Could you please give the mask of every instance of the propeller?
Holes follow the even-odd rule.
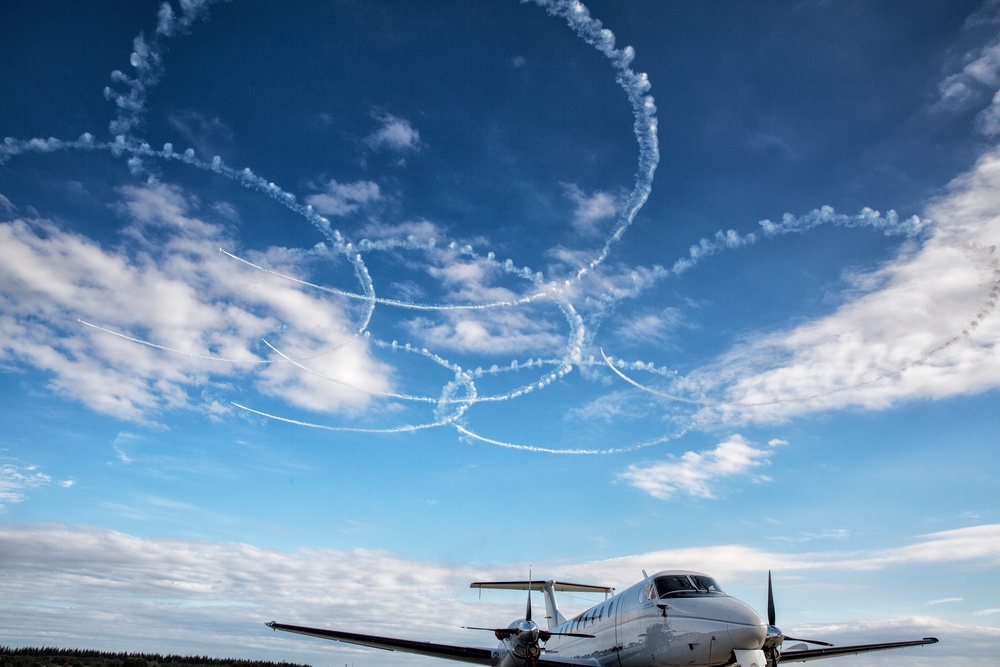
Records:
[[[768,649],[772,657],[772,664],[776,664],[777,661],[773,659],[778,652],[779,648],[784,640],[788,640],[829,647],[834,645],[829,642],[791,637],[782,633],[776,626],[776,614],[773,593],[772,579],[771,571],[768,572],[768,592],[767,607],[768,633],[764,648]]]

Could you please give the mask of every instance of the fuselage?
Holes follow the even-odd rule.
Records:
[[[767,623],[748,605],[725,594],[711,578],[699,573],[687,571],[667,571],[658,573],[615,595],[568,621],[552,629],[553,635],[545,645],[545,655],[551,657],[596,659],[605,667],[676,667],[688,665],[722,665],[729,662],[735,651],[760,650],[767,633]],[[556,633],[588,634],[593,637],[564,636]]]

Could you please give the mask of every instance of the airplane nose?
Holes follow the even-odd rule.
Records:
[[[763,646],[767,633],[767,624],[752,608],[736,600],[731,600],[732,604],[727,620],[728,633],[734,647],[742,649],[758,649]]]

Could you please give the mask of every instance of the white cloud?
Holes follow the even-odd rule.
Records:
[[[679,494],[705,498],[716,498],[715,485],[725,478],[730,483],[728,478],[739,477],[754,479],[749,474],[752,470],[768,464],[774,447],[785,443],[781,441],[772,441],[767,448],[756,447],[739,435],[734,435],[711,450],[704,452],[687,452],[678,459],[672,457],[667,461],[641,465],[630,465],[625,473],[620,474],[619,478],[659,499],[668,500]]]
[[[495,268],[481,261],[464,261],[460,260],[451,262],[443,266],[438,267],[432,266],[428,268],[429,275],[438,279],[447,287],[460,288],[465,292],[480,292],[485,288],[485,284],[490,281],[491,274],[495,274]],[[481,295],[469,295],[475,298],[485,296]],[[506,292],[505,296],[510,297],[510,293]]]
[[[0,212],[9,215],[13,215],[16,209],[16,208],[10,200],[10,199],[0,193]]]
[[[993,97],[990,105],[977,116],[977,125],[979,130],[986,136],[994,136],[1000,134],[1000,90]]]
[[[365,139],[366,143],[373,148],[399,151],[418,150],[422,145],[419,132],[413,128],[409,121],[389,114],[384,114],[378,118],[381,126]]]
[[[846,529],[828,529],[817,532],[801,532],[791,536],[776,536],[767,538],[770,540],[790,544],[802,544],[817,540],[847,540],[850,536],[850,531]]]
[[[928,606],[932,606],[942,604],[948,604],[962,602],[964,601],[964,598],[958,597],[952,597],[948,598],[944,598],[932,600],[925,603]]]
[[[885,552],[881,557],[876,556],[870,559],[869,564],[912,563],[942,563],[972,559],[981,559],[996,565],[1000,565],[1000,525],[994,524],[938,532],[921,536],[923,541],[916,544]]]
[[[381,199],[381,193],[378,184],[370,181],[359,181],[343,184],[331,179],[324,187],[322,193],[308,196],[305,201],[319,212],[325,215],[334,216],[344,216],[354,212],[361,206]]]
[[[501,308],[478,311],[444,311],[438,318],[418,317],[406,321],[404,325],[409,333],[423,343],[436,349],[497,355],[528,353],[551,354],[565,344],[566,336],[557,331],[556,326],[548,317],[539,317],[535,305],[526,305],[515,308]]]
[[[603,232],[600,223],[615,217],[621,204],[616,197],[604,191],[596,191],[588,195],[574,184],[563,184],[565,194],[575,205],[574,216],[572,223],[577,232],[584,236],[593,237]]]
[[[1000,148],[983,156],[972,171],[953,182],[943,196],[929,206],[927,216],[935,222],[921,246],[907,245],[884,267],[855,279],[855,296],[830,315],[786,331],[776,332],[735,348],[714,365],[687,378],[699,392],[726,386],[726,405],[705,407],[701,418],[723,418],[732,423],[776,421],[821,410],[854,406],[880,410],[902,401],[972,394],[1000,387],[1000,321],[994,312],[1000,293]]]
[[[672,307],[668,307],[656,312],[643,312],[628,318],[622,318],[617,324],[615,338],[633,343],[649,343],[662,345],[684,321],[683,310]]]
[[[15,459],[4,457],[0,462],[0,513],[10,504],[24,502],[28,491],[53,484],[66,488],[73,486],[73,480],[54,482],[50,476],[40,471],[37,466],[23,463]]]
[[[939,105],[961,108],[980,97],[984,88],[995,90],[1000,81],[1000,40],[995,38],[995,31],[988,29],[992,24],[996,24],[1000,15],[996,2],[989,2],[967,20],[965,28],[973,30],[979,27],[986,26],[982,33],[993,39],[977,50],[965,52],[962,60],[964,64],[961,70],[944,78],[939,85],[940,100]]]
[[[634,392],[626,391],[614,391],[579,406],[569,409],[566,413],[565,418],[572,421],[579,420],[609,424],[619,423],[626,420],[643,419],[648,418],[651,410],[656,408],[645,401],[635,396]]]
[[[260,272],[218,252],[219,247],[233,246],[222,227],[197,217],[192,202],[177,188],[158,185],[122,188],[120,210],[129,219],[120,248],[106,249],[84,236],[63,229],[48,221],[19,219],[0,225],[0,334],[6,340],[0,358],[33,366],[50,374],[49,388],[102,413],[137,422],[147,422],[166,410],[195,407],[215,415],[224,407],[202,395],[219,395],[234,377],[250,381],[266,394],[282,395],[294,404],[315,409],[353,411],[369,403],[368,395],[337,383],[321,382],[305,373],[292,374],[286,363],[260,364],[270,353],[258,343],[264,336],[288,354],[306,357],[324,353],[318,363],[345,384],[379,390],[388,388],[387,368],[373,360],[365,345],[349,336],[353,326],[346,305],[327,295],[308,293],[293,283]],[[296,272],[301,255],[273,249],[259,259],[286,274]],[[80,320],[169,348],[172,352],[139,344],[81,324]]]
[[[989,27],[1000,24],[1000,0],[986,0],[980,8],[967,17],[963,28],[975,28],[981,26],[985,26]]]

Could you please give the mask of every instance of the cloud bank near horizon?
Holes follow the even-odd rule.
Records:
[[[182,652],[229,645],[235,657],[282,654],[291,660],[330,654],[323,645],[271,635],[261,624],[269,620],[381,632],[403,625],[409,629],[408,635],[471,645],[489,644],[443,620],[475,625],[495,624],[518,612],[504,594],[478,601],[467,585],[477,579],[523,578],[527,563],[504,563],[482,566],[410,560],[388,551],[308,549],[282,552],[242,544],[142,538],[90,527],[0,525],[0,557],[6,565],[0,593],[21,611],[0,633],[24,644],[85,646],[113,650],[127,638],[149,637],[138,650]],[[771,569],[780,574],[777,585],[787,600],[819,573],[851,581],[850,572],[965,565],[994,568],[1000,563],[1000,525],[989,524],[922,535],[909,544],[875,551],[824,551],[789,553],[736,544],[664,550],[605,561],[534,563],[533,571],[540,576],[613,585],[621,589],[639,579],[639,572],[681,568],[709,572],[730,589],[760,588],[762,574]],[[962,635],[980,643],[997,637],[1000,630],[947,623],[930,618],[897,618],[862,621],[841,619],[836,611],[825,622],[804,626],[830,637],[867,637],[935,628],[955,642]],[[565,599],[561,604],[565,610],[597,602]],[[327,650],[350,654],[359,649],[331,645]],[[783,624],[792,627],[787,605]],[[888,591],[867,591],[864,595],[887,595]]]

